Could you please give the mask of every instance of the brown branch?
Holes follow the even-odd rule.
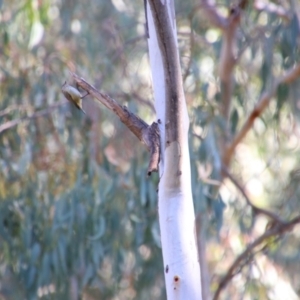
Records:
[[[222,46],[220,55],[219,66],[218,68],[221,86],[221,113],[226,123],[226,126],[224,132],[224,136],[223,143],[228,141],[230,137],[229,123],[230,115],[231,108],[232,96],[234,85],[233,71],[236,65],[237,59],[237,55],[235,52],[237,36],[237,30],[239,26],[242,12],[246,5],[247,1],[245,0],[241,0],[238,4],[230,8],[228,19],[227,17],[226,21],[226,25],[223,29],[223,33]],[[221,147],[224,148],[224,145]]]
[[[247,247],[234,261],[230,267],[227,272],[220,281],[217,289],[214,295],[213,300],[219,299],[220,293],[227,285],[234,276],[238,274],[242,267],[244,262],[247,262],[253,255],[254,249],[260,245],[268,239],[272,237],[284,234],[287,231],[291,230],[296,224],[300,223],[300,215],[288,222],[285,222],[281,224],[277,223],[277,225],[271,227],[263,234],[250,244]]]
[[[130,94],[131,97],[134,98],[135,102],[138,102],[143,105],[148,107],[151,111],[151,112],[155,114],[156,113],[155,108],[153,102],[142,97],[138,94],[138,91],[132,91]],[[124,93],[120,93],[112,94],[112,97],[123,98],[128,99],[129,95],[128,93],[122,92]]]
[[[230,117],[232,96],[234,85],[233,71],[239,58],[235,52],[237,36],[237,30],[240,24],[240,20],[242,12],[248,4],[248,0],[241,0],[235,5],[230,8],[228,17],[226,18],[222,17],[217,11],[216,7],[213,1],[206,0],[202,0],[202,4],[196,8],[203,8],[213,26],[220,28],[223,32],[222,45],[220,56],[218,70],[220,81],[221,98],[220,109],[221,114],[225,122],[225,127],[222,133],[221,143],[220,148],[224,149],[230,138]]]
[[[241,129],[236,135],[234,139],[230,145],[225,152],[223,158],[223,163],[227,168],[237,146],[251,129],[256,118],[260,116],[268,106],[271,100],[275,96],[278,86],[281,84],[288,84],[296,80],[300,75],[300,64],[290,69],[282,76],[275,81],[271,89],[263,93],[260,99],[250,114],[245,123]]]
[[[257,207],[256,205],[252,203],[245,191],[245,190],[238,181],[229,171],[226,166],[225,167],[223,164],[222,169],[223,174],[227,176],[233,183],[241,193],[245,199],[247,204],[250,206],[255,214],[261,214],[265,215],[273,221],[273,224],[277,223],[282,224],[283,224],[286,222],[279,217],[279,216],[272,212],[262,208]]]
[[[160,142],[158,126],[155,122],[150,126],[145,122],[137,116],[131,112],[124,106],[119,105],[114,99],[104,93],[99,91],[80,77],[74,73],[70,72],[77,85],[90,94],[111,111],[116,114],[119,118],[140,141],[145,144],[147,148],[150,153],[150,160],[148,168],[148,175],[151,175],[151,173],[158,170]]]
[[[206,0],[202,0],[200,7],[205,9],[205,12],[214,26],[220,28],[223,32],[222,45],[219,62],[218,71],[220,79],[221,99],[220,110],[226,124],[223,134],[222,144],[221,147],[224,148],[226,143],[230,138],[229,122],[231,107],[231,102],[234,84],[233,73],[237,60],[237,55],[235,54],[237,30],[240,22],[241,13],[246,6],[248,1],[246,0],[240,0],[238,4],[230,8],[228,17],[226,18],[222,17],[217,11],[215,5]]]
[[[34,113],[30,116],[24,117],[20,119],[14,120],[9,121],[1,125],[0,126],[0,133],[1,133],[13,127],[18,125],[23,122],[27,122],[35,118],[37,118],[45,115],[48,114],[59,107],[65,104],[66,104],[65,100],[64,102],[60,102],[48,107],[49,108],[44,109]]]

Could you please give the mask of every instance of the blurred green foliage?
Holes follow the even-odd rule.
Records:
[[[60,87],[69,77],[68,69],[77,73],[149,122],[155,120],[145,34],[143,1],[23,0],[1,2],[0,23],[0,216],[0,299],[134,299],[165,299],[162,262],[157,215],[157,177],[146,179],[148,153],[112,114],[89,98],[83,101],[87,117],[67,103],[60,92]],[[196,3],[190,0],[176,2],[178,35],[187,99],[191,121],[190,140],[193,190],[196,212],[204,215],[208,250],[207,258],[211,275],[226,271],[228,264],[247,242],[263,230],[267,222],[263,217],[256,219],[237,190],[228,180],[219,191],[214,185],[220,178],[221,150],[217,139],[224,124],[219,112],[219,87],[217,69],[221,46],[222,33],[211,26],[202,10],[195,10]],[[256,204],[273,210],[287,219],[299,212],[299,101],[300,87],[299,80],[291,85],[279,86],[276,97],[238,149],[231,170],[245,184],[250,196]],[[292,1],[281,1],[287,17],[281,17],[273,13],[255,10],[251,5],[246,9],[238,35],[237,53],[241,56],[234,73],[235,83],[231,121],[231,131],[233,135],[239,130],[263,91],[269,88],[274,79],[299,60],[299,5]],[[272,265],[283,268],[276,273],[281,278],[287,278],[295,292],[300,292],[299,266],[299,227],[259,257],[224,294],[224,300],[237,293],[245,295],[245,299],[279,299],[271,296],[274,288],[265,275],[273,271]],[[226,11],[228,2],[218,1],[219,11]],[[49,109],[45,115],[28,119],[30,115]],[[2,127],[21,119],[17,126]]]

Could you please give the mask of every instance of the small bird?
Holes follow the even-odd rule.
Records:
[[[66,99],[72,103],[80,110],[84,113],[86,114],[84,110],[82,108],[82,99],[89,94],[87,93],[86,95],[82,96],[82,95],[79,91],[79,90],[70,85],[68,85],[66,81],[65,82],[62,86],[62,92],[66,98]]]

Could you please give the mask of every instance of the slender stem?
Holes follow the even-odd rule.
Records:
[[[300,223],[300,215],[288,222],[285,222],[281,224],[277,224],[277,225],[270,228],[264,233],[254,241],[250,244],[247,247],[233,262],[228,270],[219,283],[218,287],[214,295],[213,300],[219,299],[221,292],[227,285],[233,277],[239,273],[245,264],[244,262],[252,258],[254,254],[253,252],[255,248],[259,246],[270,238],[284,233],[292,229],[296,224]],[[261,250],[265,248],[263,246]]]
[[[54,110],[65,104],[66,104],[65,100],[64,102],[60,102],[48,107],[48,108],[41,110],[32,114],[32,115],[15,120],[12,120],[0,125],[0,133],[2,133],[7,130],[12,128],[24,122],[27,122],[33,119],[46,115],[50,113]]]
[[[244,138],[253,126],[255,119],[260,116],[268,106],[271,100],[275,96],[278,86],[281,84],[289,84],[296,80],[300,75],[300,63],[294,67],[288,70],[284,75],[277,79],[271,88],[263,93],[260,99],[248,117],[246,121],[239,132],[237,133],[232,142],[229,146],[225,152],[223,156],[223,164],[228,167],[234,152],[237,146]]]

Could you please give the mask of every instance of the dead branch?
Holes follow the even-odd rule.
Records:
[[[292,229],[295,225],[300,223],[300,215],[288,222],[285,222],[280,224],[278,223],[270,228],[264,233],[250,244],[247,247],[234,261],[226,273],[220,281],[217,289],[214,295],[213,300],[219,299],[220,293],[227,285],[233,277],[239,273],[244,265],[250,260],[251,260],[254,255],[253,250],[270,238],[273,237],[279,236]],[[263,246],[261,250],[265,248]]]
[[[150,176],[152,171],[153,172],[157,172],[158,170],[158,165],[160,158],[160,138],[158,125],[155,121],[146,129],[147,131],[145,137],[147,140],[147,144],[150,145],[149,152],[150,150],[150,159],[148,169],[148,176]]]
[[[119,118],[140,141],[145,144],[147,148],[150,153],[150,160],[148,168],[148,175],[151,175],[151,173],[158,170],[160,147],[160,142],[158,126],[155,122],[150,126],[145,122],[137,116],[131,112],[124,106],[119,105],[114,99],[104,93],[99,91],[80,77],[74,73],[70,72],[72,77],[78,85],[84,90],[95,98],[102,104],[119,117]]]
[[[275,96],[278,86],[281,84],[288,84],[296,80],[300,75],[300,63],[294,67],[290,69],[282,76],[276,80],[271,88],[263,93],[260,99],[248,117],[245,123],[241,129],[236,135],[232,142],[224,153],[223,158],[223,164],[227,167],[229,164],[235,150],[237,146],[251,129],[256,118],[260,116],[268,106],[271,100]]]

